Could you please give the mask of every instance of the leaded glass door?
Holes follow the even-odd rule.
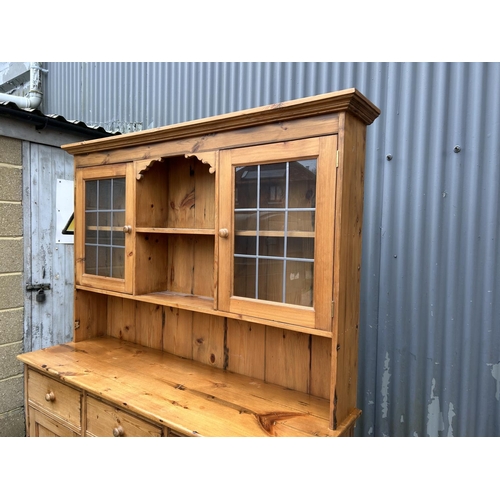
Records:
[[[77,207],[76,214],[77,284],[93,286],[116,291],[132,292],[132,284],[130,274],[132,253],[132,212],[129,208],[132,196],[127,178],[127,165],[114,166],[112,171],[107,167],[77,170],[76,179],[82,186],[76,191],[80,193],[76,201]]]
[[[318,305],[325,302],[317,294],[332,294],[333,266],[333,218],[336,172],[336,136],[221,151],[220,185],[219,278],[220,282],[219,308],[241,314],[268,318],[325,330],[331,326],[318,314]]]

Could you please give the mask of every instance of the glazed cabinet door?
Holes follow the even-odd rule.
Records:
[[[133,177],[132,164],[120,164],[111,166],[76,169],[75,219],[75,242],[76,284],[109,290],[128,293],[132,293],[133,257]]]
[[[220,158],[219,229],[219,308],[229,312],[325,330],[331,329],[331,309],[333,278],[334,223],[337,136],[322,137],[221,151]]]

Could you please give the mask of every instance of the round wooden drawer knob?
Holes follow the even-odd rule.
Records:
[[[113,429],[113,436],[116,437],[123,437],[124,435],[124,430],[122,426],[118,426]]]
[[[227,228],[223,228],[219,229],[219,236],[222,238],[228,238],[229,234],[229,232]]]
[[[45,395],[45,400],[49,402],[51,402],[55,401],[55,396],[53,392],[51,391]]]

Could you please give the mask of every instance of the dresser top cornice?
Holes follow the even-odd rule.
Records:
[[[151,144],[160,142],[218,133],[271,123],[277,121],[290,120],[332,113],[347,112],[357,117],[368,126],[380,115],[380,110],[356,89],[343,90],[259,107],[181,123],[138,132],[134,132],[106,138],[63,145],[62,149],[73,155],[77,155],[101,151],[107,151],[139,145]]]

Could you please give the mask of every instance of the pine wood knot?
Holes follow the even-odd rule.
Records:
[[[265,414],[257,414],[256,416],[260,426],[268,435],[272,436],[276,436],[277,432],[274,426],[280,421],[286,420],[292,418],[297,417],[303,415],[301,413],[289,412],[273,412]]]

